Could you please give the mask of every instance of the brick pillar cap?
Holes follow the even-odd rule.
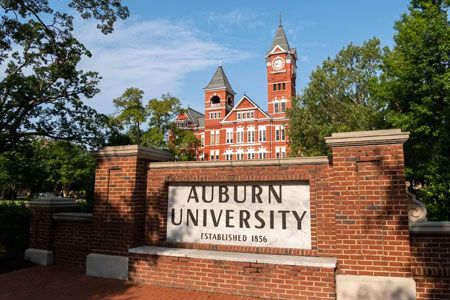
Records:
[[[325,140],[328,145],[332,147],[357,146],[373,145],[396,144],[402,144],[408,140],[409,136],[409,132],[402,132],[401,129],[392,129],[388,130],[359,131],[355,132],[334,133],[329,137],[325,137]]]
[[[106,157],[112,157],[135,156],[146,160],[153,161],[168,161],[173,160],[173,155],[166,151],[137,145],[127,145],[125,146],[108,146],[101,149],[94,154],[99,158]]]
[[[57,210],[64,209],[68,209],[72,208],[77,207],[77,203],[76,205],[74,198],[54,197],[45,197],[43,198],[39,198],[31,200],[28,204],[28,207],[32,209],[34,208],[38,208],[59,209]]]

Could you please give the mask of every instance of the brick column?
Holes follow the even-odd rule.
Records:
[[[148,162],[157,161],[166,161],[171,159],[171,155],[166,152],[140,146],[134,145],[132,146],[124,146],[106,147],[96,153],[97,159],[95,186],[95,198],[93,206],[93,219],[95,231],[98,235],[94,250],[94,252],[107,254],[126,255],[129,248],[144,245],[145,216],[146,198],[147,166]]]
[[[30,227],[29,249],[26,250],[25,255],[25,259],[41,265],[48,265],[53,264],[52,238],[53,230],[52,232],[53,213],[58,212],[69,212],[75,210],[77,206],[74,199],[69,198],[50,197],[46,198],[41,198],[30,201],[28,205],[32,212],[32,217]]]
[[[331,146],[333,155],[331,184],[335,199],[336,237],[335,254],[338,259],[337,282],[338,298],[347,299],[340,296],[339,286],[348,295],[349,291],[356,293],[362,289],[382,291],[381,285],[397,280],[398,284],[391,284],[392,289],[396,288],[407,295],[415,295],[415,285],[411,275],[408,218],[408,203],[405,186],[403,143],[408,139],[409,133],[402,132],[398,129],[373,131],[344,133],[338,133],[326,138],[326,142]]]
[[[92,252],[87,258],[87,274],[96,276],[118,278],[126,278],[128,270],[128,249],[143,245],[145,234],[146,196],[147,170],[148,162],[157,161],[167,161],[173,159],[169,153],[142,146],[134,145],[130,146],[123,146],[105,147],[96,153],[97,160],[95,186],[95,191],[93,207],[93,228],[94,234]],[[118,266],[120,270],[109,270],[107,264],[110,268],[114,264]]]

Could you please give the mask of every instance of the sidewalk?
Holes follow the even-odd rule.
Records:
[[[118,280],[92,277],[84,275],[78,271],[59,266],[52,266],[48,267],[36,266],[8,273],[0,274],[0,300],[12,299],[16,300],[29,299],[37,300],[44,299],[48,300],[57,299],[71,300],[92,299],[132,300],[137,299],[155,299],[160,300],[171,299],[182,300],[189,299],[202,300],[206,299],[211,300],[243,300],[251,298],[220,294],[154,286],[148,285],[140,285]]]

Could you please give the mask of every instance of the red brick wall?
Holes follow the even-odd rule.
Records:
[[[411,277],[408,214],[405,186],[403,148],[402,144],[392,145],[349,147],[333,147],[333,173],[331,177],[333,194],[335,195],[336,241],[333,252],[338,259],[339,265],[338,273],[350,275],[388,276]]]
[[[32,216],[30,224],[30,230],[29,247],[31,248],[51,250],[52,228],[52,210],[48,208],[40,208],[38,209],[32,209]]]
[[[139,159],[135,156],[124,156],[126,157],[103,158],[98,158],[96,172],[94,210],[93,226],[95,235],[95,242],[93,246],[94,252],[99,253],[118,255],[127,255],[128,249],[134,247],[144,244],[145,212],[145,203],[147,164],[145,160]]]
[[[227,262],[190,258],[145,256],[137,254],[130,254],[130,278],[138,282],[168,286],[248,296],[278,299],[335,299],[334,268],[320,268],[276,265],[236,262]]]
[[[92,227],[92,221],[72,222],[74,221],[53,221],[53,234],[52,249],[54,253],[55,264],[62,264],[84,269],[86,262],[86,256],[92,252],[93,234]]]
[[[411,244],[411,262],[413,275],[417,285],[417,299],[450,299],[450,235],[416,234],[411,234],[410,238]]]

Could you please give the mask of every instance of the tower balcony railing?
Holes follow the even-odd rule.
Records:
[[[220,107],[221,103],[210,103],[210,107]]]

